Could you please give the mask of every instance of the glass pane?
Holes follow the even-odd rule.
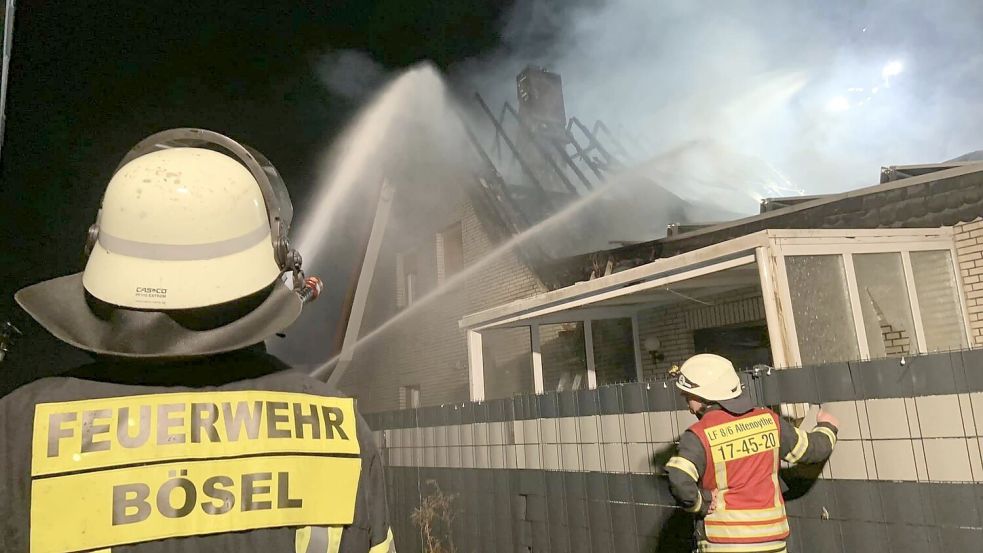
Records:
[[[787,256],[786,263],[793,314],[802,363],[806,365],[859,359],[859,352],[842,255],[820,255],[816,256]]]
[[[633,337],[631,319],[627,318],[592,320],[592,332],[597,386],[627,382],[637,381],[636,375]]]
[[[508,398],[517,395],[534,393],[530,335],[528,327],[490,330],[482,332],[483,346],[485,393],[486,399],[495,399]]]
[[[735,325],[714,327],[698,329],[693,331],[694,344],[696,353],[712,353],[720,355],[731,361],[737,369],[749,369],[758,364],[772,365],[773,362],[767,325],[759,323],[746,323]]]
[[[967,348],[963,314],[958,295],[957,282],[950,254],[948,250],[914,252],[910,254],[915,287],[928,351],[935,351]]]
[[[859,295],[871,358],[896,357],[917,352],[917,341],[900,252],[859,254],[853,256]]]
[[[540,326],[540,335],[544,385],[544,391],[550,391],[584,389],[588,389],[586,355],[583,322],[550,324]]]

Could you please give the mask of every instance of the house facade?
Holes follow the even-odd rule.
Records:
[[[740,367],[761,364],[786,367],[954,350],[983,344],[981,225],[983,210],[983,165],[968,163],[910,168],[885,169],[885,182],[868,188],[773,208],[741,220],[676,233],[659,240],[552,261],[530,257],[503,224],[485,211],[475,194],[462,192],[441,220],[434,217],[430,230],[383,249],[363,335],[395,319],[361,346],[342,386],[358,397],[367,412],[485,399],[662,378],[669,367],[700,351],[714,351],[731,357]]]

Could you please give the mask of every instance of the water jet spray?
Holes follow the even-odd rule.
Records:
[[[345,357],[340,354],[333,357],[313,370],[312,376],[322,378],[337,365],[350,363],[358,348],[386,332],[394,326],[420,310],[448,291],[452,290],[481,271],[487,269],[490,264],[523,243],[575,215],[604,196],[616,182],[610,182],[568,205],[548,218],[510,238],[479,259],[474,262],[416,301],[412,305],[398,313],[364,336],[360,337],[350,333],[346,333],[346,343],[351,335],[356,338],[351,342]],[[341,374],[336,367],[330,381],[338,385]]]

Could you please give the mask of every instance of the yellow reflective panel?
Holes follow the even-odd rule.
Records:
[[[727,423],[706,428],[704,432],[708,440],[712,456],[715,463],[720,463],[743,458],[763,452],[778,448],[778,428],[773,417],[767,413],[758,416],[735,420]]]
[[[391,528],[387,530],[387,536],[385,540],[381,543],[371,547],[368,553],[395,553],[395,549],[394,540]]]
[[[351,524],[353,518],[356,490],[361,467],[352,400],[291,393],[246,391],[147,395],[38,405],[35,412],[31,514],[32,553],[93,549],[173,537],[211,534],[283,526]],[[59,532],[48,531],[51,520],[58,520]],[[297,533],[297,547],[306,538],[302,531]]]
[[[211,458],[274,453],[324,453],[357,455],[360,450],[356,436],[353,400],[349,398],[332,398],[296,393],[242,391],[165,394],[100,399],[38,405],[35,409],[32,466],[32,476],[88,470],[154,461]]]

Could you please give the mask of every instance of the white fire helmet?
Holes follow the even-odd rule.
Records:
[[[91,250],[82,278],[85,289],[96,298],[113,305],[139,309],[166,310],[204,307],[223,303],[250,295],[272,284],[281,273],[271,237],[271,221],[261,188],[253,174],[234,158],[210,149],[191,147],[173,147],[150,152],[131,159],[118,169],[107,187],[90,246]]]
[[[743,389],[741,380],[731,362],[722,356],[704,353],[695,355],[684,362],[680,369],[680,374],[676,383],[677,387],[685,392],[704,399],[715,402],[725,402],[741,396]]]

